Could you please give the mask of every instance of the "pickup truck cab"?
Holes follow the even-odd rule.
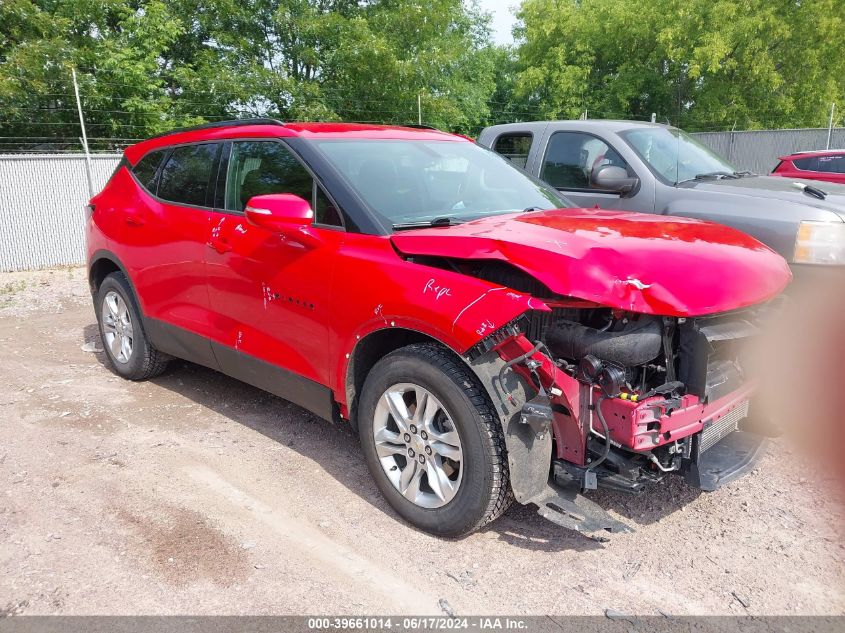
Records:
[[[679,129],[665,125],[630,121],[580,120],[518,123],[493,126],[483,130],[477,142],[509,158],[513,163],[550,184],[581,207],[596,207],[702,219],[733,227],[753,236],[783,256],[793,267],[805,265],[840,266],[845,262],[845,186],[800,179],[764,176],[739,171],[727,161]]]

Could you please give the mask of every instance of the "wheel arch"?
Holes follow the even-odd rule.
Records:
[[[121,272],[127,280],[143,316],[142,301],[126,268],[115,254],[110,251],[101,249],[95,252],[90,258],[88,268],[88,275],[89,287],[93,298],[96,297],[99,288],[106,276],[114,272]]]
[[[350,353],[345,372],[345,392],[348,417],[351,424],[357,431],[357,416],[358,400],[367,376],[375,364],[386,355],[400,348],[416,343],[434,343],[453,353],[456,357],[461,358],[454,350],[436,338],[417,330],[405,327],[391,327],[374,330],[358,340]]]
[[[400,348],[416,343],[433,343],[444,349],[469,368],[476,377],[493,404],[503,426],[520,408],[526,398],[523,382],[513,375],[508,377],[506,390],[498,381],[498,372],[504,362],[496,352],[491,351],[471,360],[437,337],[409,327],[391,327],[374,330],[358,340],[351,351],[345,368],[344,383],[346,411],[353,428],[357,430],[357,415],[358,401],[367,376],[375,364],[386,355]]]

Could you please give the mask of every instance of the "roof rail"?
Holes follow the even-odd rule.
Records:
[[[178,128],[150,137],[150,139],[162,137],[178,133],[199,130],[226,127],[231,127],[251,125],[274,125],[285,126],[284,122],[271,118],[250,118],[248,119],[239,119],[211,122],[193,126]]]
[[[412,124],[405,124],[401,126],[404,127],[418,129],[442,131],[438,128],[430,125],[420,124],[416,124],[410,123]]]
[[[830,148],[826,149],[808,150],[794,152],[791,154],[784,154],[787,155],[810,154],[815,153],[832,152],[836,153],[837,152],[845,152],[845,149],[837,148]]]

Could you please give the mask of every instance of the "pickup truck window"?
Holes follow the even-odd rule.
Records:
[[[619,166],[627,169],[627,164],[618,153],[599,138],[590,134],[578,132],[557,132],[552,135],[547,148],[540,177],[556,188],[565,189],[584,190],[592,188],[592,174],[601,167],[608,165]]]
[[[680,130],[662,127],[651,127],[629,130],[620,134],[624,139],[642,158],[653,172],[667,183],[675,184],[708,174],[719,173],[735,173],[736,168],[696,140]]]
[[[494,143],[493,148],[496,152],[507,158],[516,165],[521,168],[526,168],[528,156],[532,144],[533,136],[531,133],[522,133],[506,133],[499,136]]]

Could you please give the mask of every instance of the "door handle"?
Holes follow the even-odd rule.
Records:
[[[142,215],[142,214],[136,211],[127,211],[125,214],[125,223],[130,226],[134,226],[139,227],[145,225],[145,220]]]
[[[231,251],[232,247],[230,243],[224,238],[213,238],[207,242],[207,246],[214,249],[217,253],[223,254]]]

